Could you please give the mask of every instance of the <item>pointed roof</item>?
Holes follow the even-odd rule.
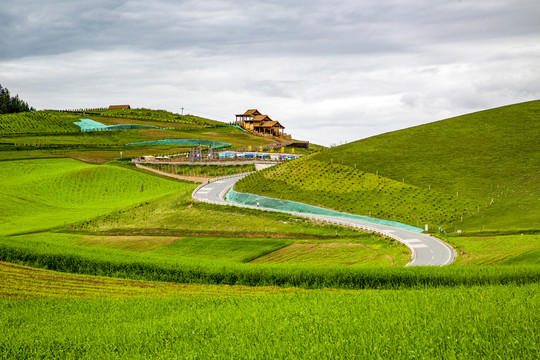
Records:
[[[249,109],[242,115],[245,116],[250,116],[261,115],[261,113],[256,109]]]
[[[264,121],[272,121],[272,119],[267,115],[263,115],[259,114],[254,116],[251,121],[255,121],[259,122]]]
[[[258,127],[269,128],[285,128],[277,121],[265,121]]]

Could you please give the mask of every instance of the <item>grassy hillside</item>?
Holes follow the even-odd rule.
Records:
[[[239,183],[238,190],[308,202],[334,208],[339,204],[344,209],[355,213],[402,221],[414,225],[424,222],[454,230],[458,229],[477,230],[485,229],[540,228],[540,140],[540,100],[484,111],[376,136],[327,150],[302,160],[259,173]]]
[[[0,233],[12,233],[50,228],[89,218],[157,197],[191,187],[191,185],[166,180],[121,168],[112,166],[94,166],[68,159],[51,159],[45,160],[10,161],[0,162]]]
[[[83,112],[46,110],[37,112],[0,115],[0,160],[7,158],[35,158],[60,156],[73,158],[92,163],[103,163],[119,158],[122,151],[124,158],[128,158],[151,154],[158,155],[168,155],[188,152],[190,147],[178,145],[149,145],[127,146],[125,144],[164,139],[193,139],[216,140],[232,144],[230,148],[246,148],[250,146],[257,147],[272,144],[274,140],[254,135],[239,128],[220,122],[191,115],[181,115],[161,110],[140,109],[122,110],[97,109]],[[129,129],[109,131],[84,132],[74,123],[82,118],[89,118],[106,125],[115,125],[132,124],[159,127],[155,129]],[[13,155],[17,150],[26,152]]]

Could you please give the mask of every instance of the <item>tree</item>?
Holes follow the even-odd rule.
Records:
[[[13,97],[10,96],[10,92],[7,88],[3,88],[0,83],[0,114],[12,113],[32,111],[36,111],[33,107],[29,107],[27,103],[19,98],[18,94]]]

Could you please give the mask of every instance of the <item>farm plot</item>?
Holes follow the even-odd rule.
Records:
[[[402,266],[406,264],[410,261],[410,255],[399,247],[393,250],[391,246],[384,246],[381,244],[370,244],[369,246],[361,243],[311,242],[298,242],[264,256],[256,258],[252,263],[295,264],[301,264],[319,266],[387,266],[398,265]]]
[[[26,113],[4,114],[0,115],[0,135],[15,134],[26,134],[30,133],[34,134],[41,133],[49,134],[54,133],[75,133],[80,132],[80,128],[72,122],[79,120],[78,117],[75,115],[50,111],[37,111],[39,112]]]
[[[287,289],[275,287],[256,287],[213,285],[185,284],[131,280],[114,278],[62,273],[49,270],[39,269],[4,262],[0,262],[0,298],[21,299],[59,299],[63,300],[87,298],[121,298],[147,296],[157,296],[161,297],[228,296],[243,297],[267,295],[281,293],[301,292],[301,289]]]
[[[396,359],[424,358],[431,359],[536,359],[540,349],[540,334],[537,330],[540,319],[540,287],[537,283],[523,286],[497,286],[388,291],[368,291],[349,293],[335,291],[242,298],[213,297],[175,298],[92,299],[81,301],[26,301],[0,300],[0,320],[3,326],[0,342],[0,358],[37,357],[91,359],[115,357],[127,358],[171,358],[206,358],[210,355],[225,359],[307,359],[329,358]]]

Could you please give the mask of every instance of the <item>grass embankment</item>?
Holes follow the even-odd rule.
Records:
[[[540,201],[540,174],[538,170],[540,162],[540,100],[479,112],[368,138],[324,151],[304,159],[256,174],[238,184],[238,190],[273,196],[283,195],[289,199],[334,208],[340,204],[342,209],[363,215],[370,215],[412,224],[430,223],[432,229],[441,226],[448,230],[517,229],[540,229]]]
[[[0,233],[18,233],[51,228],[90,218],[168,194],[192,188],[190,184],[181,183],[150,176],[117,167],[105,165],[101,166],[89,165],[69,159],[10,161],[0,162],[0,203]]]
[[[368,359],[393,358],[490,359],[495,357],[529,359],[538,358],[540,335],[537,329],[540,318],[540,288],[538,283],[524,286],[491,286],[483,287],[397,291],[374,291],[354,293],[324,292],[249,298],[221,298],[163,299],[151,298],[120,300],[48,301],[18,301],[0,300],[0,319],[4,325],[0,345],[0,356],[7,358],[32,357],[93,358],[205,358],[212,357],[225,359],[236,358],[363,358]]]
[[[217,177],[238,174],[255,171],[255,164],[231,165],[226,166],[216,165],[178,165],[156,164],[149,164],[145,166],[169,173],[188,176],[201,177]]]

